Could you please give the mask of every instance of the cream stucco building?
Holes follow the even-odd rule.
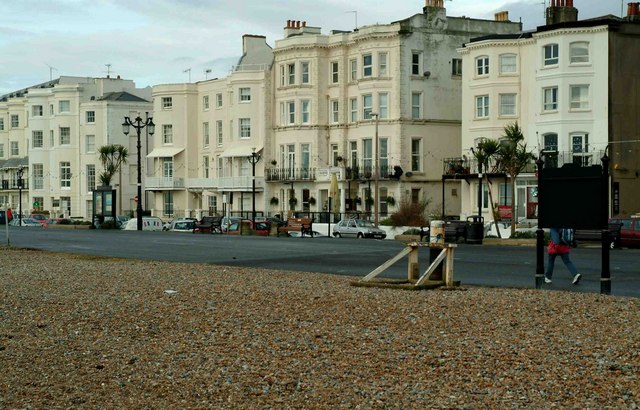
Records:
[[[630,214],[639,212],[638,201],[637,142],[640,125],[637,114],[639,105],[637,73],[640,27],[637,17],[631,15],[624,19],[610,16],[580,21],[577,17],[579,11],[568,2],[561,0],[547,10],[548,24],[533,31],[507,35],[494,35],[475,38],[459,50],[463,61],[462,102],[462,158],[466,167],[457,176],[469,183],[461,183],[462,199],[462,218],[479,214],[477,167],[470,151],[482,138],[501,140],[506,125],[516,122],[521,126],[528,147],[537,157],[544,151],[548,165],[559,166],[567,162],[585,166],[599,163],[607,148],[612,161],[612,214]],[[508,177],[496,170],[487,170],[493,183],[488,187],[484,183],[481,208],[486,221],[492,220],[487,189],[491,189],[495,204],[501,206],[509,205],[515,193],[517,221],[535,222],[537,218],[537,179],[533,164],[516,179],[516,193],[511,192]],[[614,185],[620,202],[613,203]]]
[[[0,100],[0,167],[3,183],[0,193],[0,202],[16,210],[20,208],[16,174],[19,168],[23,168],[22,210],[25,215],[33,211],[48,211],[50,215],[79,218],[91,220],[92,210],[92,192],[97,182],[97,177],[102,170],[98,152],[101,146],[111,144],[121,144],[129,149],[129,163],[112,182],[120,197],[115,205],[117,213],[128,213],[136,207],[133,203],[136,188],[135,171],[136,163],[135,159],[136,147],[135,138],[127,137],[123,134],[121,125],[124,117],[151,111],[151,88],[137,89],[133,81],[116,78],[63,77],[4,96]]]

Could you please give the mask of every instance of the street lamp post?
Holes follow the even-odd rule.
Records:
[[[371,116],[374,117],[375,123],[374,162],[374,204],[374,223],[377,227],[379,224],[379,175],[380,171],[379,156],[379,133],[378,135],[379,113],[372,113]]]
[[[19,192],[19,226],[22,226],[22,195],[23,179],[22,181],[23,173],[23,168],[21,165],[17,170],[17,181]]]
[[[136,210],[137,216],[137,230],[140,231],[143,229],[143,219],[142,215],[143,211],[142,206],[142,189],[141,166],[141,130],[146,127],[150,135],[153,135],[155,131],[155,125],[153,122],[152,117],[148,117],[144,121],[139,115],[132,121],[129,116],[125,116],[122,126],[124,135],[128,135],[130,131],[130,126],[132,126],[136,129],[137,137],[137,206]]]
[[[256,194],[255,171],[256,165],[260,158],[260,154],[256,153],[255,148],[252,148],[252,152],[250,156],[248,156],[248,160],[252,166],[252,222],[255,229],[256,207],[255,205],[256,201]]]

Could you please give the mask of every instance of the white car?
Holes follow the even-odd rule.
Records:
[[[196,222],[195,220],[187,219],[189,220],[184,220],[176,221],[172,222],[172,227],[168,230],[171,232],[185,232],[192,233],[194,229]]]
[[[186,217],[177,217],[175,218],[169,222],[163,224],[163,226],[162,230],[165,231],[173,230],[174,227],[176,223],[184,221],[190,221],[197,222],[196,218]]]
[[[290,231],[289,233],[288,231],[288,236],[297,238],[302,237],[301,232],[294,231]],[[326,233],[324,234],[319,232],[315,230],[313,230],[313,237],[327,237]],[[304,238],[310,237],[307,233],[304,237],[306,237]]]
[[[42,227],[42,224],[41,224],[36,220],[32,218],[22,218],[21,221],[21,225],[20,222],[20,218],[16,217],[8,224],[11,226],[33,227]]]
[[[144,231],[162,231],[163,223],[161,219],[157,217],[143,217],[142,223],[142,227]],[[124,226],[123,230],[137,230],[137,218],[135,217],[127,221],[126,225]]]
[[[367,238],[386,239],[386,232],[369,221],[361,219],[343,219],[333,227],[333,236],[338,238],[343,237]]]

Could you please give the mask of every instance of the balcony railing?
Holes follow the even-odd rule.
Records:
[[[376,169],[371,166],[359,166],[355,167],[345,167],[345,180],[372,180],[376,178]],[[390,179],[390,173],[393,173],[393,169],[388,166],[379,166],[378,179]]]
[[[188,178],[186,184],[186,188],[191,189],[213,189],[222,191],[223,190],[227,191],[232,190],[252,190],[252,176],[233,176],[231,177],[207,178]],[[257,189],[264,189],[264,177],[255,177]]]
[[[554,168],[561,167],[565,164],[574,164],[582,167],[601,164],[600,160],[604,154],[603,150],[598,151],[578,152],[573,151],[553,152],[548,151],[544,153],[545,168]],[[478,171],[477,162],[474,158],[459,157],[447,158],[443,160],[443,175],[464,175],[477,174]],[[488,170],[483,170],[483,172],[496,173],[504,172],[495,161],[490,161]],[[534,160],[521,172],[526,173],[534,173],[537,167]]]
[[[145,184],[147,189],[176,189],[185,188],[185,182],[184,178],[170,177],[150,177],[145,180]]]
[[[315,168],[269,168],[265,170],[266,174],[266,181],[310,181],[315,180]]]
[[[19,187],[17,181],[11,180],[1,180],[1,185],[0,185],[2,190],[19,190]],[[29,180],[27,179],[23,179],[22,185],[22,189],[24,190],[28,190],[29,188]]]

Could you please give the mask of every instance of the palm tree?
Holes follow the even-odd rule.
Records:
[[[491,139],[482,139],[478,144],[476,148],[471,149],[473,155],[479,165],[481,165],[484,170],[484,174],[486,177],[492,218],[496,226],[497,234],[501,239],[501,233],[498,225],[496,221],[495,208],[491,189],[489,185],[489,178],[488,176],[490,164],[498,165],[498,155],[500,148],[500,144],[498,141]]]
[[[504,126],[504,133],[497,156],[498,162],[501,169],[510,177],[511,183],[511,212],[512,216],[511,223],[511,235],[514,235],[516,222],[515,206],[516,178],[535,158],[532,152],[527,151],[526,143],[524,143],[524,137],[520,128],[517,122]]]
[[[116,144],[111,144],[100,147],[99,152],[99,157],[104,169],[104,171],[100,173],[99,178],[102,186],[109,186],[114,175],[120,170],[121,166],[127,163],[128,153],[128,149],[122,145]]]

